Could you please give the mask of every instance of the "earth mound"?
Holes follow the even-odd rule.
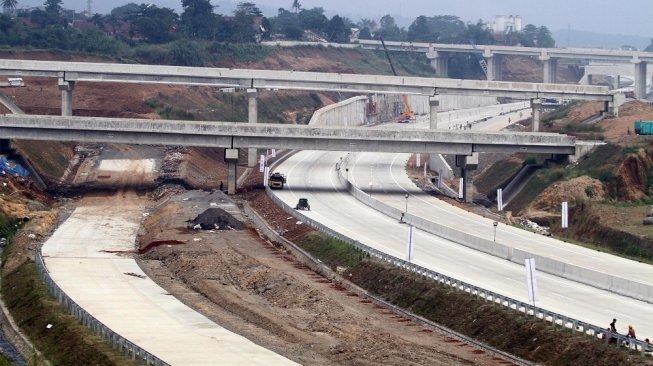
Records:
[[[199,215],[194,219],[189,221],[189,228],[192,228],[206,230],[240,230],[244,229],[244,224],[236,219],[231,214],[220,208],[209,208]]]

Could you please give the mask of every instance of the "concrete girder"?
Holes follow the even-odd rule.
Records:
[[[378,75],[364,75],[306,72],[190,67],[181,67],[150,65],[137,65],[19,60],[0,60],[0,73],[11,75],[20,74],[26,76],[47,74],[65,75],[65,82],[88,81],[100,82],[155,83],[221,86],[264,89],[323,90],[353,92],[433,95],[441,93],[502,96],[526,99],[536,97],[554,97],[561,95],[567,99],[600,100],[609,100],[608,88],[598,86],[480,81],[437,78],[401,77]]]
[[[461,155],[470,155],[473,151],[482,152],[487,150],[508,152],[527,151],[543,151],[563,154],[572,153],[576,142],[573,137],[551,133],[545,134],[434,130],[412,129],[378,130],[361,127],[339,128],[296,125],[260,124],[252,125],[245,123],[181,121],[105,118],[60,117],[50,116],[22,116],[6,115],[0,117],[0,135],[15,139],[61,140],[91,142],[117,142],[139,144],[201,146],[244,148],[281,148],[305,150],[388,152],[425,153],[455,153]]]

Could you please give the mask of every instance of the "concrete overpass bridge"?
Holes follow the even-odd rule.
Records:
[[[605,87],[562,84],[551,84],[430,78],[307,72],[167,66],[151,65],[40,61],[26,60],[0,60],[0,75],[15,76],[35,76],[56,78],[62,94],[62,115],[72,115],[72,98],[75,82],[153,83],[214,86],[242,88],[250,91],[250,98],[255,98],[257,89],[316,90],[364,93],[385,93],[426,95],[434,97],[444,94],[493,96],[520,99],[558,98],[612,102],[614,98]]]
[[[502,75],[501,68],[501,58],[506,55],[536,57],[544,63],[543,79],[544,83],[555,83],[557,78],[557,63],[559,59],[575,59],[599,61],[610,61],[622,63],[632,63],[634,67],[636,97],[641,98],[646,96],[647,72],[647,64],[653,62],[653,52],[632,51],[608,49],[576,48],[543,48],[491,45],[476,45],[474,49],[473,45],[459,44],[444,44],[409,42],[397,42],[385,41],[388,50],[421,52],[426,54],[438,76],[443,77],[448,77],[448,58],[451,53],[482,53],[488,65],[488,80],[500,80]],[[360,46],[365,49],[382,50],[381,42],[374,40],[359,40]]]
[[[437,153],[454,154],[467,164],[480,152],[522,152],[573,155],[576,151],[575,137],[549,133],[520,133],[456,131],[413,129],[373,129],[362,127],[317,127],[301,125],[266,124],[262,125],[227,122],[209,122],[77,117],[61,116],[5,115],[0,117],[0,135],[7,139],[25,139],[162,145],[219,147],[228,148],[225,157],[229,166],[228,190],[235,193],[236,165],[238,158],[238,149],[277,148],[307,150],[384,152]]]

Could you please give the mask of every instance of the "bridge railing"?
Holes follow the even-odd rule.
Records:
[[[614,343],[619,346],[624,346],[631,350],[637,350],[644,354],[653,350],[652,346],[643,341],[630,338],[624,335],[610,332],[608,329],[575,319],[571,317],[532,305],[460,280],[385,253],[346,236],[312,219],[290,206],[275,195],[272,190],[266,187],[266,191],[269,197],[286,212],[312,227],[330,236],[349,244],[367,254],[371,257],[425,277],[431,280],[481,298],[487,301],[512,309],[541,320],[549,322],[553,325],[599,339],[607,343]]]
[[[126,357],[140,364],[144,364],[150,366],[169,366],[169,364],[143,349],[114,331],[90,314],[66,294],[51,277],[46,267],[39,249],[36,255],[35,262],[41,278],[49,292],[54,296],[61,305],[65,309],[83,325],[91,329],[96,335],[109,344],[115,349]]]

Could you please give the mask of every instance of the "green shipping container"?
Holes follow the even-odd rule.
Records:
[[[637,120],[634,124],[634,130],[637,135],[653,135],[653,121],[646,121]]]

